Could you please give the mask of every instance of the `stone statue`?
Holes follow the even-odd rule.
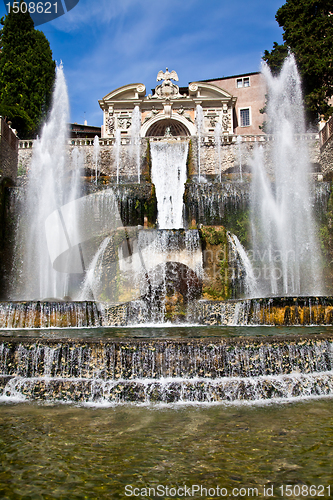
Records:
[[[171,99],[177,99],[183,97],[179,93],[179,87],[171,82],[171,80],[179,81],[179,79],[177,74],[173,69],[170,73],[167,67],[164,73],[161,69],[157,75],[157,81],[163,80],[162,84],[157,86],[155,89],[155,93],[153,98],[157,98],[170,100]]]
[[[163,80],[166,82],[171,80],[178,81],[179,81],[179,79],[177,74],[173,69],[170,73],[168,70],[168,68],[167,67],[165,72],[164,73],[161,69],[158,73],[157,77],[157,81]]]

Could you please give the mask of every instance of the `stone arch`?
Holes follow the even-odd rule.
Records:
[[[166,135],[167,129],[169,129],[172,136],[190,136],[188,129],[181,123],[175,120],[167,119],[163,119],[165,120],[160,120],[155,123],[151,125],[146,134],[146,137],[162,137]]]
[[[141,137],[164,136],[167,127],[171,127],[171,134],[174,136],[189,136],[196,135],[196,129],[193,123],[181,116],[177,114],[172,114],[171,118],[166,118],[165,115],[159,114],[152,118],[142,125],[141,130]]]

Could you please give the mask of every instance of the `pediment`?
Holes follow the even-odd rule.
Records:
[[[111,92],[105,96],[102,100],[103,102],[110,101],[133,100],[138,99],[139,95],[141,97],[145,95],[146,91],[144,84],[140,83],[133,84],[129,84],[116,89]]]
[[[225,90],[215,85],[209,83],[201,82],[192,82],[189,86],[190,95],[194,96],[195,94],[200,95],[200,98],[205,98],[215,100],[213,99],[218,99],[229,100],[233,98],[232,94]]]

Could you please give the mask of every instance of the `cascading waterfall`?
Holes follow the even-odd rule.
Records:
[[[219,173],[219,178],[220,184],[222,181],[222,161],[221,142],[222,128],[220,123],[217,123],[214,130],[215,145],[217,161]]]
[[[120,167],[120,163],[121,143],[121,130],[117,129],[115,133],[115,139],[114,150],[116,165],[116,183],[119,184]]]
[[[66,273],[57,273],[51,266],[45,235],[45,221],[49,214],[54,211],[64,203],[69,194],[71,184],[64,175],[65,155],[65,147],[68,135],[69,107],[66,83],[62,66],[58,66],[53,97],[53,104],[49,119],[42,129],[41,138],[36,141],[34,148],[32,161],[28,176],[28,184],[25,204],[18,235],[22,242],[19,246],[22,256],[22,269],[16,271],[21,274],[17,288],[13,293],[13,298],[24,300],[31,299],[41,299],[51,297],[61,298],[67,295],[68,280]]]
[[[155,185],[157,202],[158,216],[158,227],[161,229],[178,229],[183,227],[183,197],[186,179],[186,163],[188,151],[188,142],[170,142],[165,140],[151,143],[152,172],[151,170],[152,181]]]
[[[292,398],[333,395],[332,337],[313,336],[289,341],[256,339],[250,343],[246,340],[205,339],[167,340],[99,340],[95,342],[87,342],[83,340],[33,340],[8,339],[0,343],[0,397],[9,400],[19,397],[26,400],[108,403],[120,403],[133,402],[146,403],[201,402],[205,403],[248,400],[257,401],[268,399],[278,401],[284,398]]]
[[[301,140],[300,134],[305,132],[304,112],[302,98],[301,83],[294,57],[290,55],[285,61],[279,76],[273,77],[265,64],[263,70],[268,86],[268,98],[267,111],[269,132],[273,134],[272,149],[272,160],[274,181],[272,185],[265,167],[264,151],[257,147],[252,163],[252,229],[254,265],[259,274],[258,285],[261,296],[306,295],[322,295],[320,260],[320,251],[317,239],[312,209],[313,197],[308,155],[305,142]]]
[[[97,186],[98,178],[99,167],[100,155],[100,145],[98,136],[96,135],[94,139],[93,146],[93,162],[95,169],[95,182]]]
[[[129,241],[119,249],[120,282],[128,281],[132,295],[136,289],[138,297],[144,297],[144,301],[139,299],[133,307],[136,312],[132,313],[128,308],[128,324],[146,322],[161,323],[165,322],[166,304],[166,296],[169,292],[181,294],[182,298],[178,295],[178,299],[183,301],[184,307],[191,298],[197,298],[199,288],[199,296],[201,291],[200,282],[203,273],[202,268],[202,255],[199,235],[197,230],[178,231],[166,230],[140,230],[136,238]]]
[[[201,173],[201,145],[202,137],[204,122],[203,109],[202,107],[199,103],[196,107],[196,115],[195,120],[197,129],[198,145],[198,157],[197,161],[198,167],[198,182],[201,183],[203,179],[202,180]]]
[[[139,106],[135,106],[131,116],[131,138],[132,154],[133,160],[137,170],[137,182],[140,183],[140,161],[141,139],[140,133],[141,125],[141,112]]]

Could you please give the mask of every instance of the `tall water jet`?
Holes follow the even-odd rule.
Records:
[[[214,130],[215,146],[218,167],[219,173],[219,178],[220,184],[222,181],[222,159],[221,146],[221,142],[222,128],[220,123],[217,123]]]
[[[100,148],[99,139],[97,135],[96,135],[94,139],[93,146],[93,162],[95,169],[95,182],[97,186],[98,179],[98,175],[100,156]]]
[[[135,106],[131,116],[131,140],[132,156],[136,167],[137,173],[137,182],[140,183],[140,156],[141,142],[140,138],[141,120],[141,114],[139,106]]]
[[[114,150],[116,165],[116,183],[119,184],[120,164],[121,141],[121,133],[120,129],[117,129],[115,133],[115,139]]]
[[[272,135],[272,183],[265,167],[264,154],[262,148],[257,148],[252,163],[252,218],[253,256],[258,276],[258,285],[262,296],[305,295],[321,295],[320,249],[317,241],[312,206],[312,189],[307,148],[300,135],[305,132],[305,126],[300,77],[298,73],[294,57],[290,55],[285,61],[279,76],[275,78],[265,64],[263,70],[268,85],[268,99],[267,110],[269,131]]]
[[[22,240],[18,246],[21,252],[22,268],[16,271],[20,274],[17,290],[14,290],[12,296],[18,299],[34,299],[50,297],[56,297],[61,298],[67,295],[68,280],[66,273],[59,273],[52,268],[46,241],[45,230],[45,221],[49,214],[67,201],[70,191],[71,184],[65,176],[64,171],[66,151],[65,147],[68,135],[69,107],[67,89],[62,64],[57,69],[52,108],[49,119],[43,128],[40,138],[35,143],[31,165],[28,175],[28,182],[26,199],[18,235]]]
[[[196,115],[195,120],[197,129],[198,145],[198,161],[197,159],[198,167],[198,181],[200,184],[201,180],[201,144],[203,129],[203,121],[204,119],[203,114],[203,110],[202,106],[198,104],[196,107]]]
[[[240,179],[241,183],[243,179],[242,172],[242,167],[243,153],[242,142],[242,138],[239,134],[237,137],[237,156],[238,158],[239,172]]]
[[[183,196],[185,188],[186,176],[186,163],[188,151],[188,142],[177,142],[159,141],[151,143],[152,171],[152,181],[155,185],[157,202],[158,218],[157,222],[160,229],[178,229],[183,227]]]

